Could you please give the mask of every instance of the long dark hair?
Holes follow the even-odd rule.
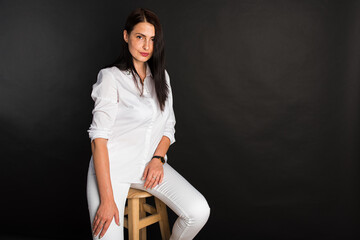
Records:
[[[166,82],[165,73],[165,61],[164,42],[162,28],[159,19],[156,14],[148,9],[144,8],[138,8],[131,12],[126,21],[124,30],[127,30],[129,36],[135,25],[141,22],[147,22],[154,25],[155,31],[153,54],[151,58],[147,61],[149,65],[153,78],[157,97],[161,111],[164,111],[165,102],[167,99],[169,91],[169,87]],[[104,67],[110,67],[115,66],[121,70],[128,70],[132,73],[133,79],[140,92],[141,97],[143,93],[143,84],[141,80],[142,89],[140,90],[137,80],[135,76],[136,74],[141,79],[133,64],[133,59],[131,54],[129,51],[128,46],[122,36],[121,41],[122,47],[122,51],[119,57],[111,64]]]

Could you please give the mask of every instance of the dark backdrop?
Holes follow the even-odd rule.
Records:
[[[87,130],[91,122],[93,104],[90,94],[98,71],[117,57],[120,49],[119,43],[126,17],[136,7],[147,7],[157,13],[163,25],[166,45],[166,64],[172,82],[176,119],[176,143],[168,150],[169,163],[201,192],[207,199],[211,208],[210,219],[196,239],[357,239],[359,223],[359,117],[360,1],[275,1],[46,1],[39,1],[0,1],[0,114],[1,132],[0,202],[1,206],[0,235],[4,240],[13,236],[52,239],[90,239],[90,227],[85,192],[87,169],[91,154]],[[158,224],[148,228],[150,239],[159,239]],[[169,210],[171,225],[175,221],[176,215]]]

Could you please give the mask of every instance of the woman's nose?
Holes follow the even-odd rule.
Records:
[[[146,50],[149,48],[149,42],[147,41],[145,41],[143,48]]]

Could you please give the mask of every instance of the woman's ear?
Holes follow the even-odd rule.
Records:
[[[123,32],[123,36],[126,43],[128,43],[128,37],[127,30],[124,30]]]

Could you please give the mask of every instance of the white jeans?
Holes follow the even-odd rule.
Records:
[[[120,226],[116,225],[114,217],[105,235],[100,239],[107,240],[123,240],[124,238],[123,230],[124,212],[127,194],[130,187],[143,190],[148,192],[160,199],[162,201],[179,216],[172,229],[172,234],[169,240],[179,240],[177,239],[188,240],[193,239],[206,223],[210,214],[210,208],[204,196],[196,189],[183,177],[167,163],[163,164],[164,170],[164,177],[162,183],[151,189],[144,189],[144,181],[141,183],[112,182],[113,193],[115,202],[119,210]],[[89,171],[87,178],[87,197],[91,226],[100,203],[99,191],[98,190],[96,175]],[[100,233],[96,237],[92,236],[94,240],[99,238]]]

